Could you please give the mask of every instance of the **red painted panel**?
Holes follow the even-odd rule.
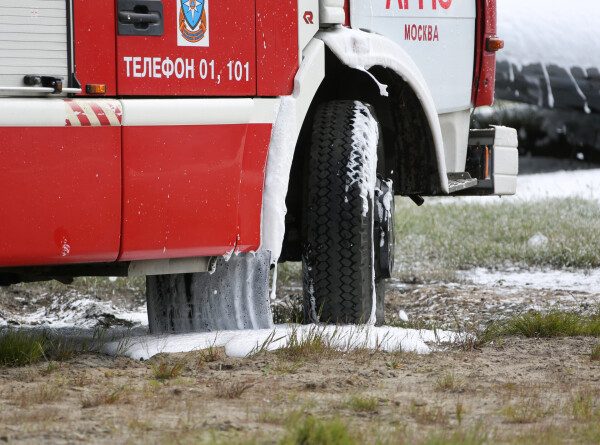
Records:
[[[207,33],[197,44],[209,46],[179,46],[178,39],[181,25],[177,7],[179,0],[163,0],[164,16],[164,33],[162,37],[140,36],[117,36],[117,60],[118,90],[120,95],[211,96],[252,96],[256,94],[255,6],[253,1],[241,0],[228,0],[227,2],[205,1],[208,12],[206,19]]]
[[[240,199],[237,250],[242,251],[256,251],[260,245],[261,237],[262,199],[268,149],[272,128],[271,124],[262,124],[249,126],[243,159],[240,192]]]
[[[0,221],[0,266],[11,266],[113,261],[118,257],[121,210],[120,190],[121,186],[120,127],[52,128],[15,128],[5,127],[0,129],[0,181],[2,217]]]
[[[247,125],[213,126],[123,127],[123,236],[120,260],[148,259],[216,255],[224,254],[235,247],[240,179]]]
[[[293,91],[293,81],[299,65],[298,32],[298,22],[297,1],[289,0],[256,0],[257,68],[257,96],[269,96],[290,95]]]
[[[83,91],[82,95],[85,95],[85,85],[90,84],[106,84],[106,95],[111,96],[116,95],[116,40],[114,1],[102,7],[100,12],[98,3],[85,0],[74,0],[74,39],[75,53],[76,75],[82,86]]]

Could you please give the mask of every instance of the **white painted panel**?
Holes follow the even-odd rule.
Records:
[[[67,14],[68,0],[0,0],[0,87],[25,87],[23,80],[24,75],[44,75],[62,78],[65,84],[68,77]]]
[[[50,99],[34,98],[30,99],[18,98],[5,98],[1,99],[0,114],[0,127],[64,127],[67,116],[63,100],[54,98]]]
[[[168,126],[191,125],[215,125],[261,123],[272,124],[279,106],[280,99],[258,99],[254,100],[249,98],[237,99],[214,99],[130,99],[122,100],[123,110],[122,126]]]
[[[447,113],[470,108],[474,65],[474,57],[476,5],[475,0],[453,0],[448,9],[444,9],[438,1],[435,11],[432,1],[420,2],[416,0],[409,0],[409,9],[400,9],[398,1],[368,0],[351,2],[351,22],[353,28],[367,29],[385,36],[400,46],[410,55],[421,71],[432,94],[438,113]]]

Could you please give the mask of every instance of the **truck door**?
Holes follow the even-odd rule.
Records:
[[[248,161],[247,155],[253,148],[260,158],[264,168],[270,128],[260,128],[260,144],[257,144],[257,127],[250,124],[254,102],[246,96],[256,95],[255,4],[254,0],[116,0],[117,42],[117,89],[123,105],[123,217],[120,261],[215,255],[224,254],[245,243],[239,237],[240,191],[244,186],[243,170]],[[260,205],[256,212],[255,225],[260,229]],[[248,248],[258,248],[258,235],[256,241],[246,242]]]
[[[233,0],[224,1],[206,0],[116,0],[118,28],[117,51],[118,95],[167,96],[252,96],[256,94],[255,1]]]
[[[118,101],[99,97],[82,100],[72,97],[82,89],[85,96],[86,83],[101,84],[110,92],[115,93],[114,58],[114,12],[112,8],[99,14],[95,4],[77,0],[75,6],[71,0],[24,0],[18,1],[0,0],[0,206],[2,213],[0,220],[0,266],[16,266],[113,261],[117,258],[119,249],[121,209],[121,110]],[[79,55],[82,69],[78,74],[75,61]],[[79,73],[84,83],[83,88],[76,78]],[[80,25],[74,30],[71,25],[72,20]]]

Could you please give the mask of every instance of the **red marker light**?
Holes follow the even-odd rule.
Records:
[[[102,84],[89,84],[87,85],[86,86],[86,93],[89,94],[106,94],[106,85]]]
[[[486,50],[490,52],[495,52],[500,50],[504,48],[504,41],[501,39],[497,37],[491,37],[487,39],[486,48]]]

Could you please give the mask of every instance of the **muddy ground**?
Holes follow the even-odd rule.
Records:
[[[455,345],[441,345],[430,355],[360,351],[343,356],[332,352],[308,351],[299,356],[274,352],[244,359],[227,358],[222,350],[163,355],[146,362],[91,353],[24,367],[0,369],[0,443],[274,443],[291,438],[307,418],[344,423],[347,434],[358,443],[597,443],[600,439],[600,362],[590,360],[590,353],[599,340],[595,338],[529,339],[509,337],[496,339],[491,344],[472,350]],[[471,324],[552,301],[569,308],[586,311],[586,293],[523,291],[479,286],[396,282],[389,290],[387,309],[388,319],[396,321],[400,308],[412,318],[449,324],[460,319]],[[81,290],[60,286],[15,286],[0,291],[0,312],[6,320],[18,310],[33,314],[64,309],[54,301],[67,300]],[[123,320],[101,311],[103,302],[114,301],[133,309],[143,302],[141,293],[126,289],[122,293],[99,287],[87,297],[98,300],[97,313],[89,313],[103,324],[122,326]],[[280,290],[293,296],[294,286]]]

